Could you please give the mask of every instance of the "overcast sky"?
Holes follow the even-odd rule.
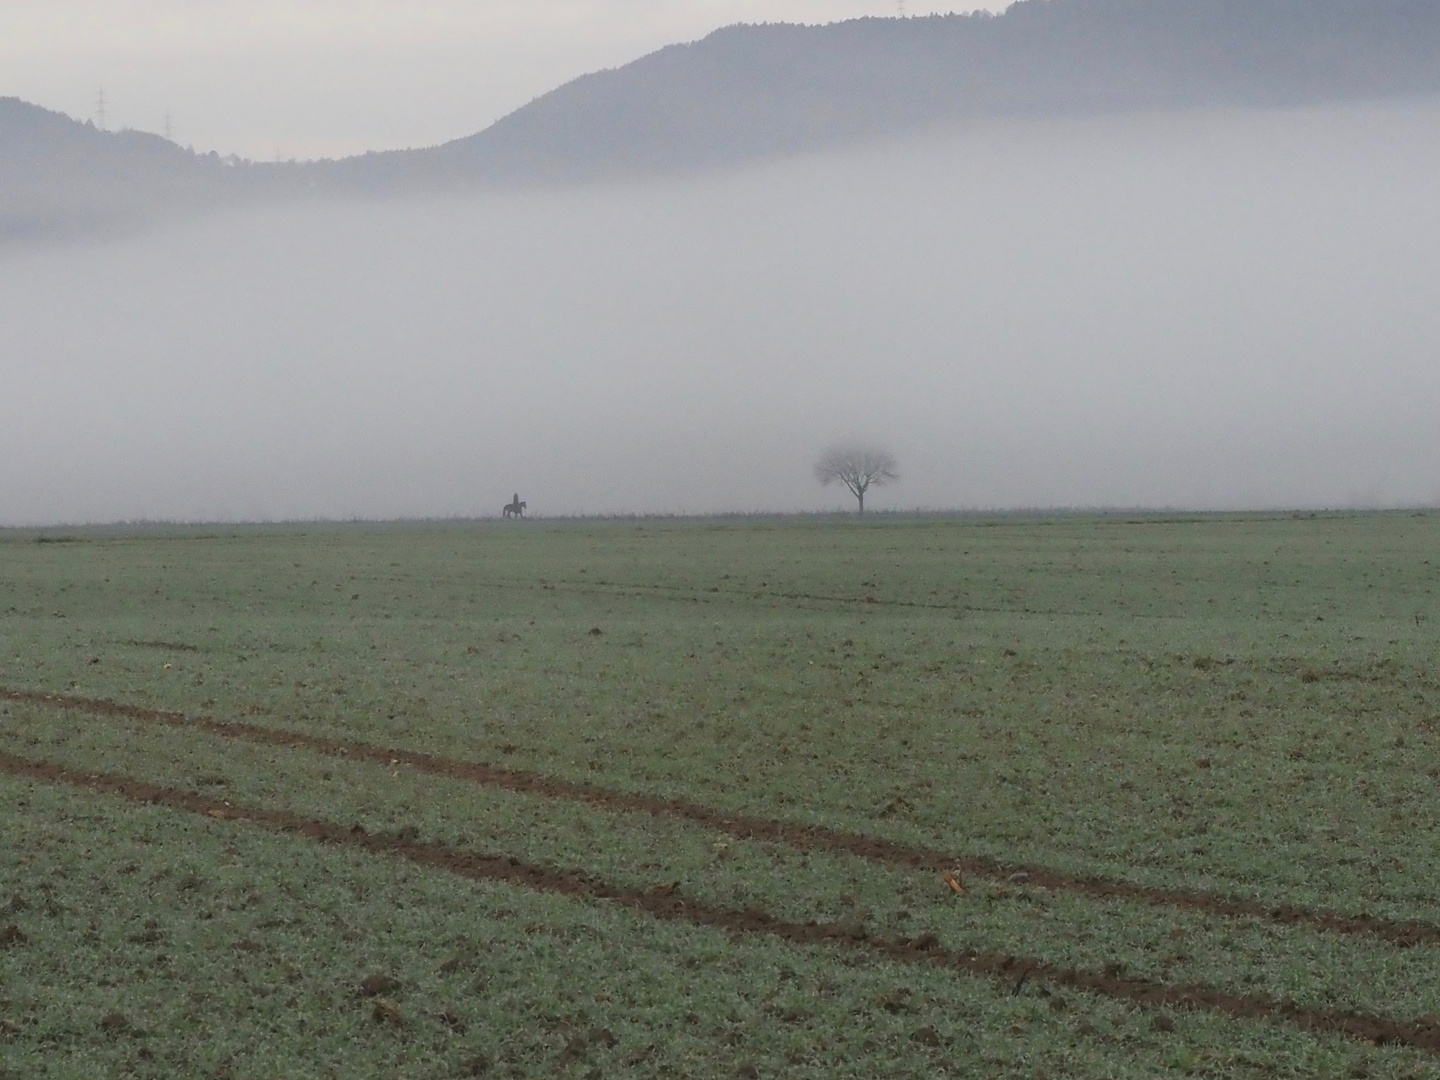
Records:
[[[182,144],[255,158],[334,156],[374,149],[429,145],[473,133],[540,94],[587,71],[620,65],[667,44],[695,39],[720,26],[741,22],[783,21],[821,23],[871,15],[914,14],[1007,7],[1006,0],[793,0],[303,0],[0,0],[0,96],[16,96],[83,119],[97,119],[97,94],[104,89],[108,126],[164,132],[168,111],[173,137]]]

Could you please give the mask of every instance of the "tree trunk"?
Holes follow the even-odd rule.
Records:
[[[862,490],[856,493],[859,506],[859,515],[863,516],[864,510],[864,491]]]

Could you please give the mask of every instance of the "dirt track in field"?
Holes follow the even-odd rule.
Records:
[[[261,807],[238,806],[195,793],[153,785],[119,776],[70,770],[51,763],[0,753],[0,773],[48,784],[64,784],[99,794],[201,814],[207,817],[299,835],[323,843],[343,844],[477,880],[498,881],[582,900],[602,900],[647,913],[654,918],[710,927],[734,934],[765,934],[799,946],[836,946],[867,952],[879,959],[933,966],[997,980],[1014,989],[1065,988],[1114,998],[1149,1008],[1205,1009],[1238,1019],[1281,1021],[1318,1034],[1340,1034],[1379,1045],[1401,1045],[1440,1055],[1440,1023],[1402,1023],[1385,1017],[1346,1010],[1309,1010],[1289,1001],[1233,994],[1201,984],[1173,985],[1126,977],[1115,969],[1100,971],[1059,967],[1010,953],[959,953],[939,948],[933,936],[914,939],[868,937],[861,931],[834,923],[794,923],[777,919],[762,911],[719,908],[693,902],[678,891],[644,891],[622,888],[594,878],[581,870],[560,870],[529,864],[504,856],[474,854],[443,845],[368,833],[358,826],[346,826]]]
[[[655,585],[647,586],[598,579],[592,582],[556,581],[542,585],[507,582],[484,582],[482,586],[498,590],[513,589],[548,591],[559,589],[571,594],[611,597],[640,597],[686,603],[708,604],[726,599],[805,601],[824,604],[873,605],[883,607],[973,613],[1013,614],[1014,608],[883,598],[868,594],[854,596],[788,591],[720,589],[702,590]],[[1095,615],[1094,611],[1073,611],[1025,608],[1025,614],[1085,617]]]
[[[1343,935],[1367,934],[1400,946],[1440,943],[1440,924],[1390,920],[1364,914],[1350,915],[1228,897],[1213,893],[1157,888],[1104,877],[1073,875],[1040,866],[1011,863],[904,844],[857,833],[734,814],[686,800],[658,798],[479,763],[456,761],[413,751],[383,748],[235,721],[223,721],[107,701],[0,687],[2,699],[196,730],[221,737],[312,751],[347,760],[404,765],[424,772],[536,796],[577,801],[610,811],[635,811],[687,820],[733,837],[783,843],[800,851],[848,854],[888,866],[911,869],[959,871],[962,876],[1003,881],[1022,875],[1025,886],[1078,893],[1102,900],[1134,902],[1227,917],[1249,918]]]

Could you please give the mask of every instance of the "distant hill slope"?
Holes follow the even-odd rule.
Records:
[[[1117,112],[1136,109],[1299,105],[1440,92],[1440,3],[1435,0],[1022,0],[1002,14],[859,20],[823,26],[747,25],[722,29],[693,44],[671,46],[618,69],[586,75],[540,98],[482,132],[393,164],[498,179],[573,179],[623,172],[696,169],[878,135],[903,132],[946,120],[983,115]]]
[[[0,98],[0,240],[21,240],[46,235],[93,232],[135,214],[142,207],[214,197],[218,168],[157,136],[134,132],[109,133],[14,98]]]
[[[583,76],[530,103],[480,133],[431,149],[368,154],[339,161],[286,165],[228,164],[212,155],[194,156],[151,135],[105,133],[10,99],[0,100],[0,236],[45,233],[103,218],[277,193],[418,190],[500,183],[564,182],[618,175],[692,171],[888,134],[966,117],[1107,112],[1146,109],[1299,105],[1440,93],[1440,0],[1020,0],[1003,14],[859,20],[822,26],[742,25],[719,30],[698,42],[667,47],[620,68]]]
[[[302,168],[255,164],[190,152],[159,136],[131,130],[110,133],[12,97],[0,99],[0,242],[91,235],[142,223],[155,217],[308,188],[309,180]]]

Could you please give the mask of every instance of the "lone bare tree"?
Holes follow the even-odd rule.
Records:
[[[880,486],[899,478],[895,458],[885,449],[865,446],[838,446],[826,452],[816,464],[814,469],[816,477],[824,486],[839,480],[858,500],[859,513],[863,516],[865,494],[871,486]]]

